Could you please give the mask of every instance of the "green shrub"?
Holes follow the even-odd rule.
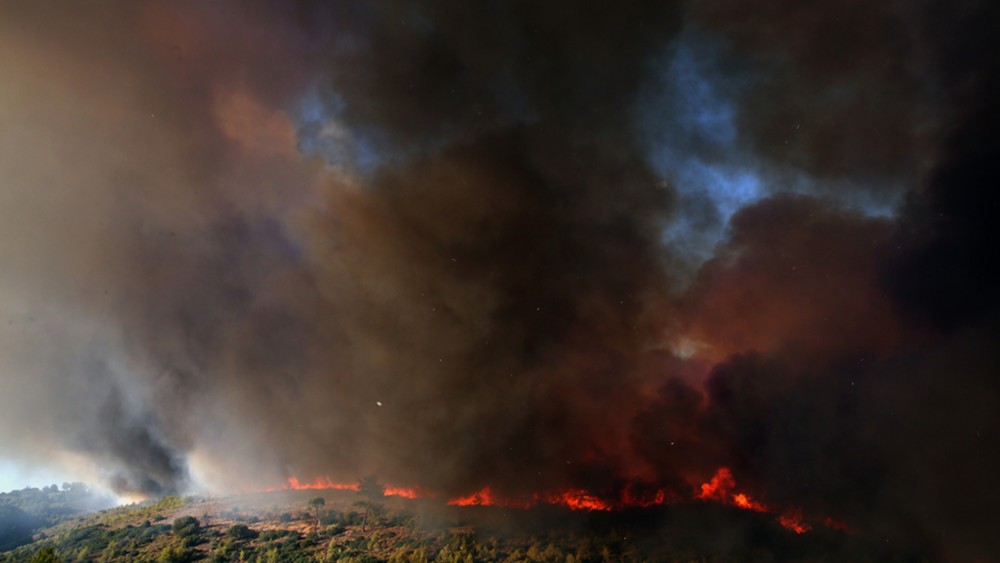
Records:
[[[407,546],[403,546],[396,549],[388,558],[388,563],[427,563],[429,559],[426,547],[419,547],[415,548]]]
[[[56,554],[54,548],[50,547],[45,547],[37,552],[31,559],[31,563],[60,563],[61,561]]]
[[[204,537],[199,534],[193,534],[185,536],[181,540],[181,545],[186,548],[194,547],[203,543],[207,541]]]
[[[270,529],[260,532],[259,539],[263,542],[270,542],[283,537],[279,530]]]
[[[257,538],[260,534],[256,531],[251,529],[247,526],[242,524],[232,525],[227,531],[225,535],[237,540],[248,540]]]
[[[175,535],[184,538],[198,534],[201,530],[200,524],[198,520],[192,516],[184,516],[174,520],[172,528]]]
[[[187,549],[172,545],[170,545],[163,548],[157,560],[158,563],[186,563],[193,561],[195,553]]]

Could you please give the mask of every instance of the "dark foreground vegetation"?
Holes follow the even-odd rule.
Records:
[[[582,513],[553,508],[539,508],[528,511],[481,507],[441,507],[438,503],[403,499],[361,500],[351,491],[288,491],[217,499],[167,497],[157,502],[116,508],[62,520],[42,529],[34,528],[28,543],[0,552],[0,562],[215,562],[481,562],[738,561],[922,561],[910,554],[893,551],[883,545],[834,530],[818,529],[800,536],[785,530],[763,515],[705,503],[617,513]]]

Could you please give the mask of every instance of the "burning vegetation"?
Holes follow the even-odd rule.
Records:
[[[0,562],[45,561],[85,562],[98,559],[109,563],[139,561],[380,561],[395,563],[418,561],[535,563],[571,561],[580,563],[657,561],[686,562],[708,557],[729,560],[768,557],[778,560],[811,560],[834,557],[849,560],[904,558],[909,554],[835,530],[821,529],[804,536],[792,533],[769,518],[720,503],[702,501],[613,510],[579,501],[581,495],[568,495],[566,504],[552,503],[526,507],[484,503],[482,494],[473,506],[446,505],[439,499],[383,495],[389,489],[370,477],[359,482],[319,489],[300,482],[300,487],[214,498],[173,497],[63,519],[59,524],[37,530],[33,541],[0,555]],[[720,543],[720,533],[730,538]]]
[[[0,459],[2,476],[57,471],[150,501],[189,494],[342,495],[366,506],[338,508],[352,541],[374,542],[370,529],[391,530],[378,502],[498,520],[560,520],[601,531],[664,528],[701,546],[718,519],[737,536],[793,546],[882,544],[934,560],[998,559],[1000,337],[1000,191],[1000,73],[994,46],[1000,24],[997,3],[779,1],[751,7],[737,0],[592,3],[363,0],[104,2],[100,7],[0,0]],[[259,556],[268,529],[232,518],[234,537],[212,524],[91,531],[119,543],[137,540],[206,556],[226,541]],[[327,528],[305,529],[333,507],[317,504],[295,530],[312,555],[343,542]],[[354,477],[370,473],[393,485],[377,494]],[[423,545],[428,556],[462,548],[436,539]],[[213,548],[177,545],[188,532]]]
[[[448,506],[468,507],[472,506],[497,507],[527,510],[543,505],[561,507],[577,511],[618,511],[701,501],[717,503],[757,512],[775,514],[774,510],[744,493],[736,491],[736,483],[729,469],[724,467],[718,470],[710,481],[702,484],[693,495],[685,495],[658,489],[636,493],[637,487],[626,485],[617,498],[606,498],[583,489],[572,489],[518,496],[506,496],[495,494],[489,485],[471,494],[445,499]],[[289,478],[285,486],[264,490],[268,492],[278,490],[359,490],[359,483],[337,483],[324,476],[309,482],[303,482],[295,478]],[[800,534],[810,531],[813,527],[804,521],[801,509],[791,508],[777,514],[776,520],[786,528]],[[442,495],[431,492],[418,493],[415,489],[390,486],[384,486],[382,490],[385,497],[397,496],[409,499],[442,499]],[[823,524],[835,529],[848,530],[847,526],[827,517],[823,520]]]

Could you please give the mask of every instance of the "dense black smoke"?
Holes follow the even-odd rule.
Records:
[[[695,4],[652,2],[586,7],[530,2],[357,2],[124,4],[63,11],[5,2],[1,23],[0,170],[6,185],[0,219],[4,373],[2,454],[29,465],[54,464],[96,474],[118,489],[157,495],[197,487],[262,488],[292,477],[345,479],[372,472],[392,483],[459,495],[487,486],[511,494],[576,486],[611,495],[625,482],[685,491],[727,465],[747,491],[777,506],[798,506],[810,517],[843,519],[861,532],[943,556],[964,557],[995,552],[997,402],[995,180],[998,163],[995,9],[973,1],[952,7],[890,2],[784,2],[757,9],[722,0]]]

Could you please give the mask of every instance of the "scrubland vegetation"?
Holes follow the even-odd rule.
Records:
[[[390,563],[438,561],[448,563],[484,562],[741,561],[902,561],[917,560],[840,532],[820,530],[807,536],[795,536],[766,518],[725,507],[692,506],[624,514],[571,513],[564,510],[511,511],[484,507],[459,508],[402,499],[374,500],[351,491],[286,491],[217,499],[167,497],[158,501],[63,518],[33,531],[24,544],[0,553],[0,563],[45,562],[247,562],[252,563],[305,562]]]

